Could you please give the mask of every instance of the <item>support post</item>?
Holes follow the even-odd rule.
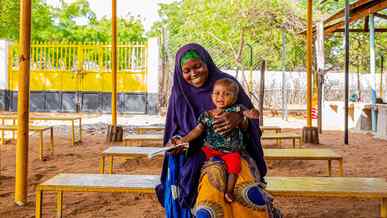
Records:
[[[312,118],[311,114],[312,102],[312,58],[313,54],[312,53],[313,33],[312,12],[313,2],[312,0],[308,0],[307,5],[307,44],[306,42],[307,50],[306,48],[307,53],[306,58],[307,56],[306,64],[307,64],[306,68],[307,72],[307,89],[306,94],[307,112],[307,126],[303,128],[303,141],[306,143],[318,144],[319,142],[318,130],[317,128],[312,126]]]
[[[111,105],[112,121],[111,125],[108,126],[107,137],[107,142],[120,141],[122,141],[122,135],[123,131],[122,127],[118,127],[117,124],[117,0],[112,0],[112,43],[111,52],[112,52],[111,56],[112,64],[112,92]]]
[[[344,129],[344,144],[348,144],[349,142],[348,121],[348,109],[349,89],[349,15],[349,1],[345,0],[345,19],[344,36],[345,46],[345,65],[344,69],[345,77],[345,104]]]
[[[15,203],[19,206],[25,206],[27,199],[27,188],[28,164],[29,122],[29,96],[30,64],[30,51],[31,29],[31,0],[20,0],[20,50],[19,63],[20,69],[19,76],[18,105],[17,109],[18,113],[18,122],[16,152],[16,170],[15,193]]]
[[[114,128],[117,124],[117,108],[116,110],[117,101],[116,96],[117,98],[117,22],[116,18],[117,14],[116,15],[117,7],[116,0],[112,0],[112,46],[111,50],[112,54],[111,53],[112,69],[112,100],[111,104],[112,104],[111,108],[112,118],[112,125]]]
[[[324,97],[323,96],[325,69],[325,65],[324,44],[324,25],[323,21],[321,21],[317,24],[316,33],[316,44],[315,42],[316,48],[316,61],[317,67],[318,73],[317,71],[318,91],[318,125],[319,133],[322,133],[322,124],[323,118],[322,114],[323,102]]]
[[[384,63],[384,56],[382,56],[384,55],[380,56],[380,96],[379,96],[382,100],[383,98],[383,75],[384,65],[383,67]]]
[[[264,97],[265,81],[265,77],[266,61],[264,60],[262,60],[261,67],[260,85],[259,101],[260,99],[259,105],[260,117],[259,122],[260,126],[263,126],[264,120],[263,121],[264,105]]]
[[[285,31],[282,31],[282,51],[281,49],[282,55],[282,119],[287,121],[288,120],[287,101],[287,93],[285,89],[286,89],[286,76],[285,78],[286,70],[286,35]]]
[[[370,41],[370,61],[371,81],[371,104],[372,104],[371,108],[372,114],[371,112],[372,127],[372,131],[376,133],[377,127],[376,100],[376,66],[375,45],[375,36],[374,19],[374,15],[370,13],[369,17]]]

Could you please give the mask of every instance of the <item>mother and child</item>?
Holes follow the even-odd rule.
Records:
[[[208,52],[200,44],[191,43],[180,48],[176,55],[173,86],[169,101],[164,140],[165,145],[189,143],[189,148],[185,151],[179,149],[166,153],[161,174],[161,184],[156,187],[157,196],[165,210],[167,218],[183,218],[187,217],[208,218],[222,217],[227,218],[246,217],[281,217],[280,211],[273,206],[273,199],[264,189],[266,184],[264,178],[267,170],[260,141],[261,133],[258,122],[259,113],[255,108],[237,80],[233,77],[220,71],[214,63]]]

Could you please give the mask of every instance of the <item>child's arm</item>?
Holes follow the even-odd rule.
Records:
[[[176,144],[178,144],[190,142],[197,138],[203,133],[205,129],[203,125],[203,124],[200,123],[186,135],[180,139],[178,139],[176,140]]]

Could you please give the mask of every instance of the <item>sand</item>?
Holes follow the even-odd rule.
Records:
[[[29,158],[28,193],[28,203],[23,207],[19,207],[14,204],[15,163],[15,142],[1,146],[0,187],[0,217],[34,217],[35,203],[35,196],[34,189],[36,185],[59,173],[98,173],[98,158],[101,151],[108,147],[105,141],[106,128],[109,115],[82,115],[85,116],[82,143],[74,146],[70,142],[69,127],[59,122],[48,122],[55,126],[55,155],[46,157],[46,161],[39,161],[38,156],[38,138],[35,134],[30,137]],[[105,193],[64,193],[64,208],[63,213],[64,217],[164,217],[163,210],[154,195],[147,194]],[[387,141],[373,138],[370,134],[350,133],[350,145],[343,145],[343,131],[325,131],[320,137],[321,145],[303,145],[307,148],[331,148],[344,157],[344,164],[345,176],[381,177],[387,179]],[[286,217],[306,217],[310,218],[325,217],[362,217],[367,218],[379,216],[379,201],[367,199],[341,198],[275,198],[275,205],[281,209]],[[327,176],[327,161],[273,161],[268,163],[270,176]],[[140,174],[159,174],[162,161],[162,157],[150,160],[146,159],[134,160],[117,159],[115,166],[115,173]],[[125,126],[125,134],[129,134],[133,125],[155,124],[163,122],[163,117],[142,115],[138,116],[128,115],[127,119],[120,117],[120,123]],[[55,217],[55,195],[51,193],[44,196],[44,217]],[[268,147],[277,147],[273,141],[265,141],[264,145]],[[334,163],[334,175],[338,175],[338,164]],[[300,129],[284,129],[290,132],[300,132]],[[282,147],[290,146],[289,142],[285,143]],[[44,139],[48,141],[48,136]]]

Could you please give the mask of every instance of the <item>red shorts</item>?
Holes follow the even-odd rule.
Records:
[[[239,174],[241,170],[241,166],[240,153],[238,152],[225,153],[220,151],[215,150],[207,146],[203,146],[201,150],[205,153],[206,157],[207,160],[211,158],[212,157],[218,157],[222,159],[225,163],[227,170],[228,173],[236,174],[238,175]]]

